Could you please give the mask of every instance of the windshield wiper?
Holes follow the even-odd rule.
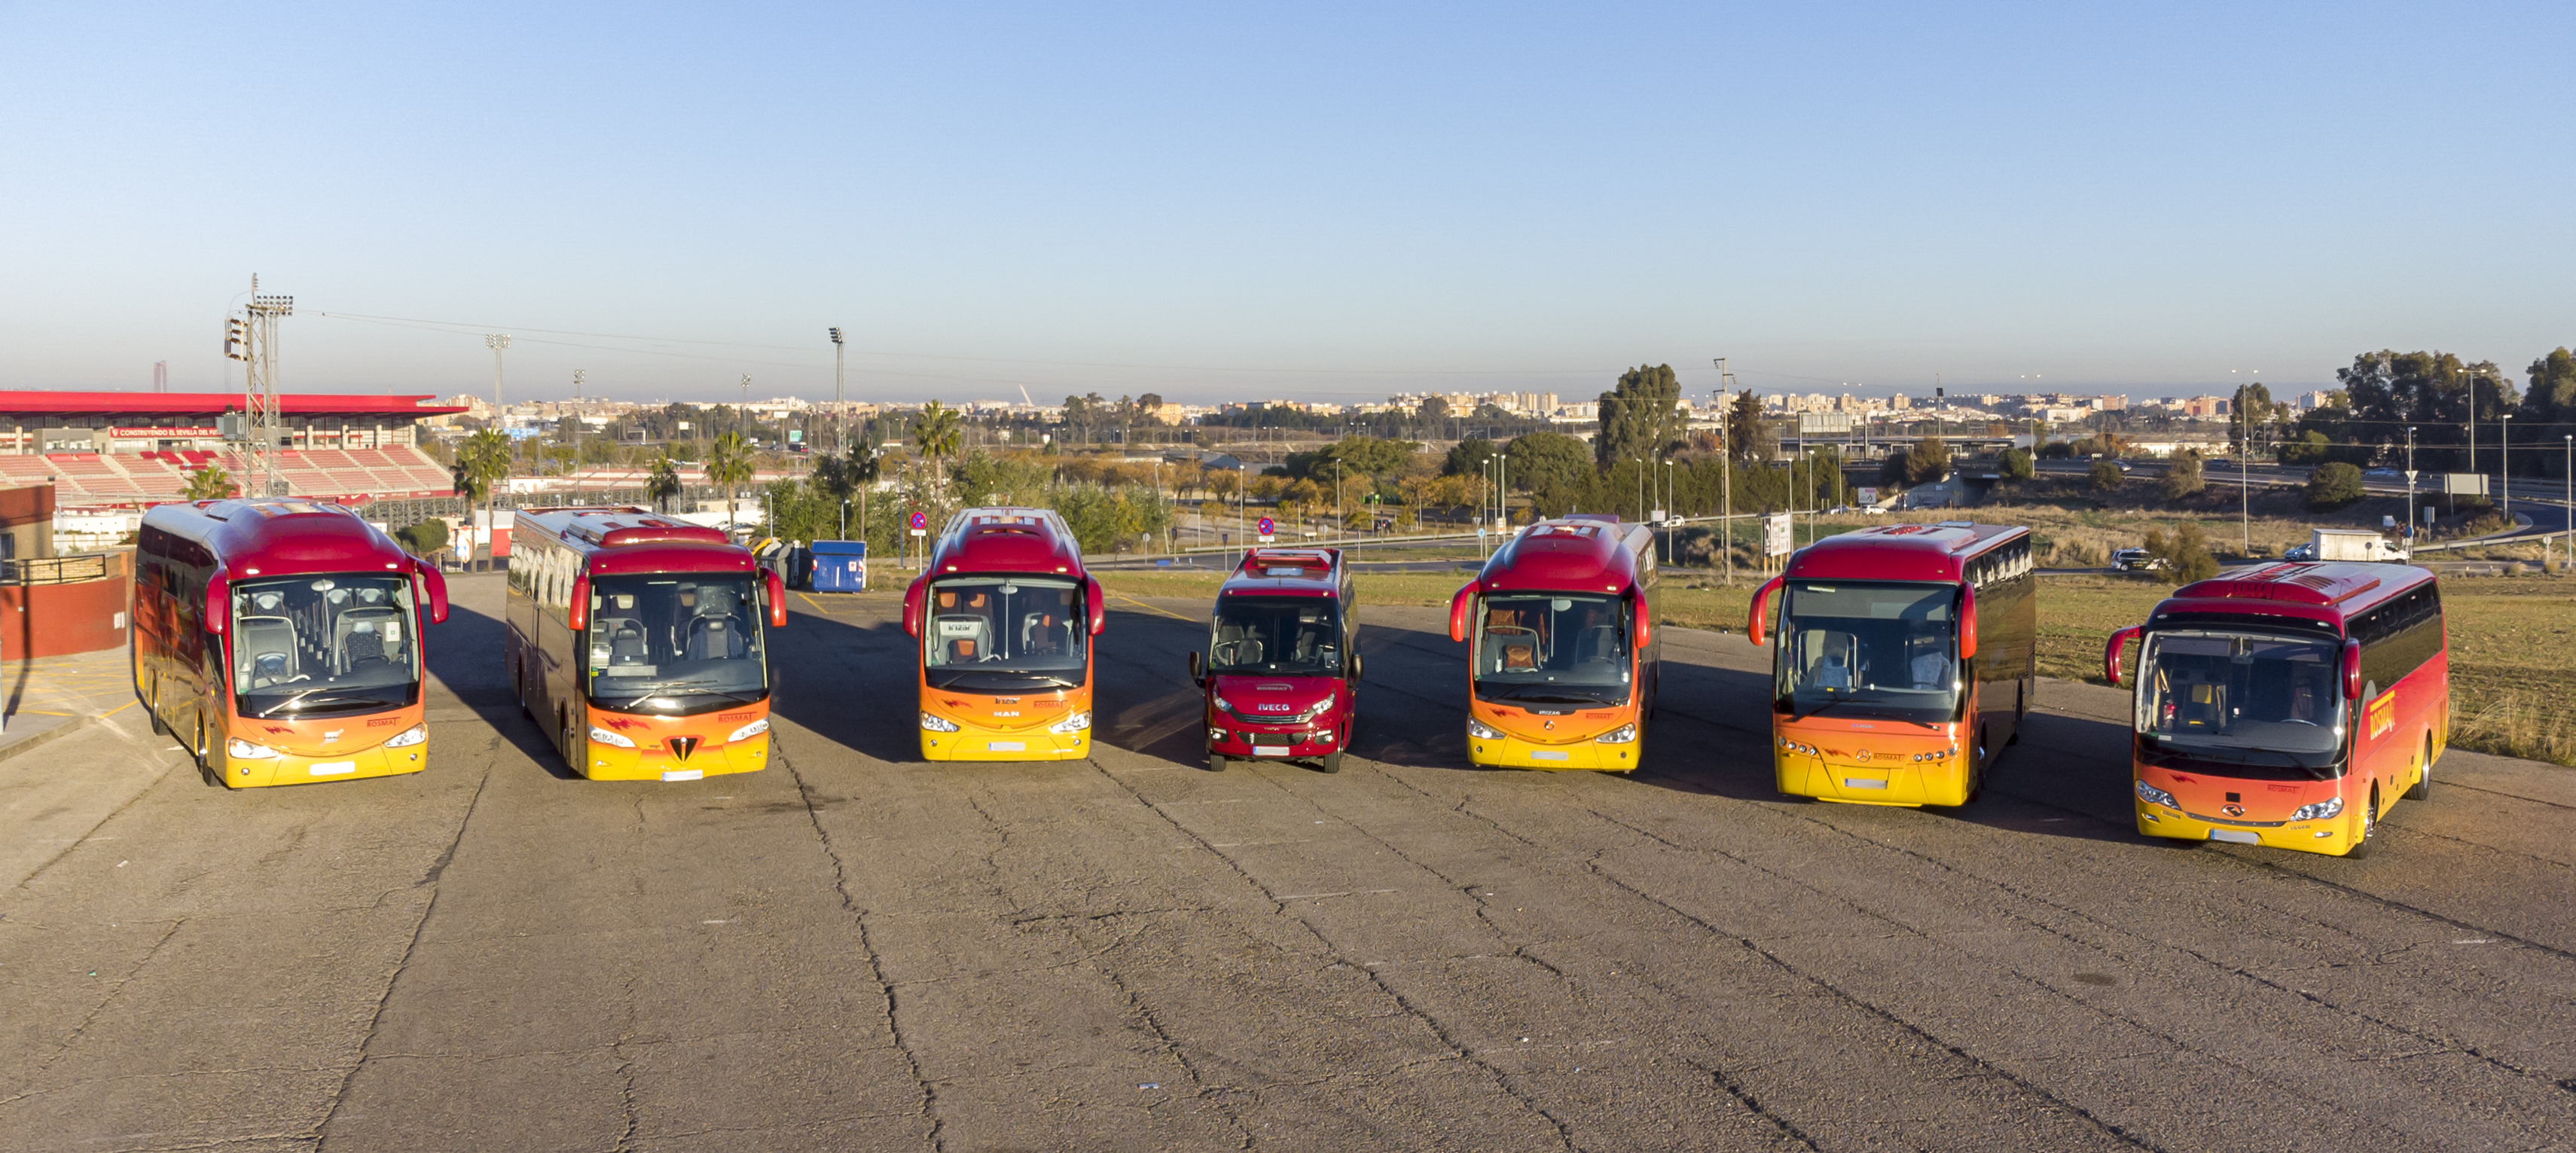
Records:
[[[301,691],[256,713],[255,717],[266,718],[281,710],[302,704],[316,694],[326,691],[323,687]],[[326,697],[314,702],[320,704],[357,702],[362,703],[381,703],[381,699],[374,696],[352,696]]]

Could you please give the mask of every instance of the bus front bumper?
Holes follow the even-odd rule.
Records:
[[[215,755],[226,786],[238,788],[315,783],[406,774],[420,771],[427,766],[426,740],[392,749],[381,745],[360,751],[309,756],[286,754],[264,758],[235,758],[219,746]]]
[[[1964,805],[1968,798],[1968,760],[1964,753],[1938,761],[1922,762],[1900,761],[1890,764],[1841,763],[1781,748],[1774,741],[1776,786],[1782,794],[1840,803],[1911,807]]]
[[[1633,740],[1620,743],[1603,743],[1593,738],[1558,744],[1542,744],[1510,736],[1482,737],[1469,733],[1468,742],[1470,764],[1480,767],[1508,767],[1549,770],[1628,771],[1637,766],[1639,744]]]
[[[588,764],[581,767],[584,778],[605,781],[686,781],[712,776],[758,771],[768,765],[771,736],[765,733],[736,742],[696,747],[687,758],[678,757],[665,746],[622,748],[595,741],[587,742]]]
[[[961,723],[955,732],[946,732],[923,729],[920,734],[922,756],[929,761],[1013,762],[1084,759],[1090,755],[1089,728],[1059,735],[1041,727],[1003,731]]]
[[[2244,844],[2340,856],[2349,851],[2359,834],[2352,807],[2334,817],[2304,821],[2258,824],[2211,820],[2171,807],[2133,798],[2137,828],[2141,835],[2179,840]]]
[[[1214,755],[1243,759],[1317,759],[1343,750],[1342,740],[1332,727],[1282,727],[1274,730],[1247,726],[1230,718],[1209,727],[1208,752]]]

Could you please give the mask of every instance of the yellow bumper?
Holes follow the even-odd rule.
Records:
[[[313,756],[284,754],[271,758],[232,758],[219,746],[215,754],[226,786],[238,788],[315,783],[415,773],[427,766],[425,742],[390,749],[380,746],[352,752]]]
[[[1010,762],[1081,759],[1090,756],[1090,729],[1064,734],[1051,733],[1042,727],[1012,730],[991,729],[961,722],[957,732],[920,731],[922,757],[932,761],[965,761]]]
[[[1843,803],[1914,807],[1964,805],[1968,798],[1968,761],[1965,752],[1941,761],[1886,764],[1847,763],[1781,749],[1774,743],[1776,787],[1782,794]]]
[[[678,758],[665,747],[627,749],[595,741],[588,744],[588,764],[581,767],[584,777],[594,780],[686,781],[712,776],[758,771],[768,765],[771,735],[764,733],[734,743],[698,746],[687,759]]]
[[[2137,828],[2141,835],[2181,840],[2244,844],[2340,856],[2346,853],[2360,836],[2358,819],[2351,806],[2335,817],[2257,827],[2201,820],[2177,809],[2133,798]]]
[[[1605,744],[1590,738],[1559,744],[1544,744],[1506,735],[1498,738],[1480,738],[1471,734],[1468,738],[1470,764],[1482,767],[1507,767],[1552,770],[1626,771],[1636,768],[1639,748],[1637,741]]]

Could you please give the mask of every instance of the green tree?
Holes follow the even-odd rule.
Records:
[[[1471,438],[1459,442],[1448,451],[1442,465],[1441,475],[1474,477],[1483,475],[1487,465],[1499,452],[1492,442],[1479,438]]]
[[[1580,486],[1588,483],[1595,474],[1592,451],[1579,439],[1563,433],[1535,432],[1515,438],[1504,448],[1513,488],[1541,495],[1543,506],[1553,503],[1551,497],[1568,496]]]
[[[739,488],[753,479],[755,473],[753,451],[739,432],[728,432],[716,438],[704,467],[704,474],[709,482],[725,489],[728,509],[727,516],[730,525],[739,500]]]
[[[239,487],[225,471],[218,467],[210,465],[205,468],[192,473],[183,492],[184,499],[192,501],[227,499],[238,495]]]
[[[412,555],[425,557],[433,555],[447,546],[450,536],[449,527],[443,518],[430,517],[395,531],[392,535]]]
[[[1765,417],[1761,399],[1748,389],[1737,393],[1729,400],[1726,424],[1726,455],[1735,462],[1749,464],[1769,461],[1777,453],[1777,438],[1772,425]]]
[[[1665,447],[1680,438],[1683,426],[1679,410],[1680,388],[1677,377],[1669,364],[1650,367],[1641,366],[1622,374],[1613,390],[1600,394],[1598,401],[1599,432],[1595,438],[1595,465],[1604,469],[1619,461],[1660,458]]]
[[[2324,432],[2311,429],[2299,432],[2291,439],[2285,440],[2280,447],[2279,456],[2281,464],[2303,466],[2320,464],[2330,459],[2332,450],[2328,437]]]
[[[2520,419],[2536,423],[2576,421],[2576,355],[2562,347],[2533,361],[2528,369],[2529,387],[2522,400]]]
[[[2031,480],[2035,474],[2031,454],[2019,448],[2008,448],[2001,453],[1999,459],[1999,471],[2004,481],[2016,483]]]
[[[2151,561],[2161,562],[2159,568],[2167,579],[2178,585],[2208,579],[2216,575],[2220,567],[2208,548],[2205,535],[2198,524],[2186,521],[2169,534],[2159,530],[2149,530],[2143,545]]]
[[[1033,507],[1043,506],[1054,469],[1040,458],[1018,454],[997,455],[977,450],[961,458],[951,472],[960,489],[959,500],[971,505],[999,504]]]
[[[958,411],[945,407],[938,399],[932,399],[920,412],[913,423],[912,438],[914,447],[932,466],[934,476],[945,476],[941,461],[957,452],[961,437],[962,420]]]
[[[2361,470],[2353,464],[2337,461],[2318,466],[2312,473],[2305,490],[2306,505],[2313,511],[2325,511],[2343,507],[2361,499],[2364,495]]]
[[[1436,395],[1425,398],[1417,407],[1415,414],[1418,420],[1427,425],[1434,425],[1451,418],[1451,410],[1446,398]]]
[[[2107,458],[2094,460],[2088,476],[2088,486],[2095,492],[2110,492],[2120,488],[2125,476],[2115,462]]]
[[[652,500],[657,511],[668,512],[670,503],[681,493],[683,485],[675,463],[666,451],[657,456],[650,466],[646,486],[648,497]]]
[[[1918,440],[1904,456],[1904,474],[1906,487],[1939,481],[1950,474],[1950,456],[1945,441],[1936,435]]]
[[[2160,492],[2167,501],[2178,501],[2203,492],[2206,484],[2201,454],[2196,450],[2184,449],[2173,456],[2166,472],[2160,481]]]
[[[2248,383],[2235,388],[2231,402],[2228,441],[2235,452],[2251,452],[2247,444],[2259,445],[2269,442],[2268,428],[2286,417],[2287,405],[2274,402],[2266,386],[2260,383]]]
[[[488,428],[470,435],[458,445],[455,465],[450,469],[455,493],[465,498],[469,506],[476,503],[483,504],[487,524],[494,519],[493,491],[509,474],[512,461],[512,446],[502,433]]]
[[[2471,415],[2491,438],[2499,417],[2516,409],[2520,396],[2493,362],[2466,363],[2450,353],[2383,351],[2356,356],[2354,366],[2337,371],[2349,404],[2349,439],[2367,446],[2371,455],[2402,453],[2409,427],[2415,428],[2418,468],[2466,470]]]

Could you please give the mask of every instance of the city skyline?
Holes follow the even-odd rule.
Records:
[[[1695,395],[1713,390],[1718,355],[1754,390],[1928,395],[1933,388],[2184,395],[2225,390],[2257,366],[2276,392],[2324,386],[2358,352],[2432,347],[2518,369],[2576,336],[2545,253],[2576,239],[2554,196],[2576,163],[2543,146],[2570,111],[2548,50],[2576,26],[2564,9],[2079,12],[1998,6],[1933,15],[1895,6],[1811,12],[1650,6],[1599,12],[1320,8],[1285,14],[793,7],[749,13],[643,7],[608,26],[579,11],[268,9],[256,23],[200,11],[11,10],[0,96],[12,109],[0,207],[25,226],[0,239],[0,386],[145,389],[164,360],[174,391],[231,387],[214,334],[252,274],[300,304],[281,336],[285,388],[451,393],[489,388],[488,332],[513,332],[506,376],[520,396],[566,396],[576,367],[593,395],[727,401],[749,372],[754,394],[831,395],[830,325],[850,331],[848,395],[870,400],[1148,393],[1200,404],[1251,393],[1343,402],[1454,385],[1592,396],[1629,366],[1669,362]],[[2398,87],[2349,70],[2386,43],[2480,67],[2419,71]],[[2429,148],[2453,159],[2421,164],[2374,159]]]

